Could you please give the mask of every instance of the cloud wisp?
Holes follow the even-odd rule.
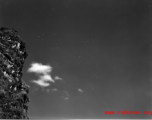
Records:
[[[70,96],[69,97],[69,92],[68,92],[64,90],[63,92],[64,94],[65,95],[60,97],[64,99],[64,100],[68,100]]]
[[[80,93],[85,92],[83,90],[79,88],[78,91],[78,92],[82,92]]]
[[[50,86],[50,83],[49,82],[55,83],[55,82],[52,78],[50,74],[52,70],[52,67],[49,65],[43,65],[40,63],[32,63],[30,69],[29,67],[28,72],[34,73],[38,76],[38,80],[32,80],[32,82],[42,87],[46,87]]]
[[[54,92],[59,90],[56,88],[55,88],[51,90],[54,91]]]
[[[54,80],[63,80],[63,79],[57,76],[56,77],[55,75]]]

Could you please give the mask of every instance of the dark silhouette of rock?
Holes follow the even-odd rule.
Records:
[[[28,98],[29,87],[22,79],[22,70],[25,58],[28,56],[25,46],[26,45],[25,42],[23,42],[17,34],[17,31],[13,30],[15,29],[6,28],[2,27],[1,29],[0,27],[0,119],[27,119],[29,118],[27,114],[28,107],[29,97]]]

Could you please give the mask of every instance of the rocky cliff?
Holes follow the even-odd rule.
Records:
[[[23,42],[17,34],[17,31],[13,30],[15,29],[5,28],[0,28],[0,118],[3,119],[27,119],[28,117],[27,112],[28,108],[29,96],[28,98],[29,87],[22,79],[22,70],[25,59],[27,56],[27,52],[25,46],[26,45],[25,42]]]

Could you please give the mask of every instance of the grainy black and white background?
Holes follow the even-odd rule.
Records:
[[[144,111],[152,111],[152,39],[152,0],[0,0],[0,27],[7,27],[16,29],[19,33],[20,37],[26,42],[26,47],[29,55],[25,63],[23,71],[23,78],[30,87],[30,93],[29,114],[30,118],[54,118],[58,119],[62,118],[69,119],[89,119],[122,118],[126,119],[133,118],[152,118],[151,114],[147,115],[105,115],[103,111],[140,111],[141,114]]]

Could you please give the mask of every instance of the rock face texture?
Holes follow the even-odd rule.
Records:
[[[27,57],[27,54],[25,46],[25,42],[21,41],[20,37],[17,35],[17,31],[14,30],[9,28],[0,28],[0,119],[28,119],[27,112],[28,108],[29,96],[28,98],[29,87],[22,79],[22,70],[25,58]]]

